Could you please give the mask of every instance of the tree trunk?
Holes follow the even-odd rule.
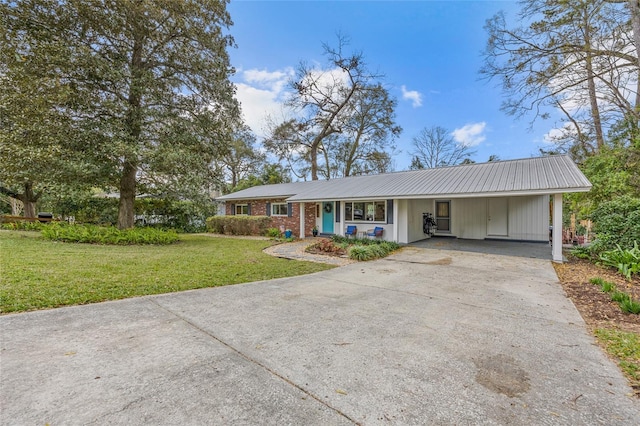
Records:
[[[136,33],[132,52],[131,67],[132,79],[128,96],[128,108],[126,122],[129,138],[129,143],[134,147],[139,145],[142,132],[142,119],[141,115],[142,95],[142,87],[141,80],[143,76],[143,55],[142,35]],[[123,168],[120,184],[120,194],[117,225],[119,229],[134,228],[134,204],[136,192],[138,158],[134,157],[137,154],[130,154],[129,158],[125,158]]]
[[[631,14],[631,18],[633,34],[633,38],[636,50],[638,75],[637,76],[637,82],[635,102],[636,119],[635,124],[637,125],[638,121],[637,119],[640,108],[640,0],[629,0],[629,7]]]
[[[38,200],[39,195],[34,194],[33,189],[33,184],[30,182],[26,182],[24,185],[24,192],[19,199],[22,201],[24,210],[24,217],[31,218],[37,217],[36,212],[36,204]]]
[[[318,172],[317,157],[318,145],[319,144],[315,143],[311,146],[310,150],[311,180],[315,181],[318,180]]]
[[[593,70],[593,61],[591,49],[590,28],[589,26],[587,12],[585,11],[584,23],[585,47],[585,62],[587,77],[588,90],[590,102],[590,106],[596,138],[597,149],[598,153],[604,145],[604,139],[601,120],[597,98],[597,93],[595,83],[595,78]]]
[[[118,215],[118,223],[117,225],[119,229],[125,229],[134,227],[134,204],[136,192],[136,179],[137,167],[130,162],[125,162],[124,168],[120,184],[120,193]]]

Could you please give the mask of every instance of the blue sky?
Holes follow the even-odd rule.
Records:
[[[234,22],[231,32],[238,47],[230,50],[231,61],[237,72],[233,79],[238,88],[237,97],[241,101],[246,121],[258,136],[263,135],[265,114],[278,115],[287,80],[301,60],[326,64],[322,52],[322,42],[335,45],[337,31],[350,37],[350,49],[362,51],[369,67],[385,75],[384,82],[398,102],[395,118],[404,131],[397,141],[399,151],[395,157],[395,170],[407,170],[411,159],[411,140],[423,127],[440,126],[450,131],[455,138],[473,146],[476,153],[472,158],[478,162],[485,162],[493,153],[503,160],[529,157],[537,154],[540,147],[550,148],[544,136],[559,124],[551,121],[537,123],[531,131],[529,122],[532,117],[517,119],[499,111],[503,97],[496,81],[486,82],[478,73],[487,36],[483,27],[486,20],[502,9],[511,25],[516,25],[518,4],[514,1],[277,1],[232,0],[227,8]]]

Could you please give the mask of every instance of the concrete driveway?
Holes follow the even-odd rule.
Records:
[[[63,424],[318,424],[325,425],[354,424],[551,424],[638,424],[640,406],[616,366],[597,347],[572,303],[565,298],[549,261],[479,253],[407,247],[388,259],[351,265],[303,277],[292,278],[0,317],[1,343],[0,385],[1,423],[6,425]]]

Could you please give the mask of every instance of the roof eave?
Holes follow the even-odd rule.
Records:
[[[535,195],[549,195],[563,193],[588,192],[591,188],[591,186],[583,187],[563,188],[513,191],[490,192],[470,193],[455,193],[433,194],[401,195],[367,196],[361,197],[344,197],[344,196],[328,198],[298,198],[293,196],[286,199],[290,202],[316,202],[339,201],[347,200],[352,201],[382,200],[391,199],[429,199],[452,198],[470,198],[493,197],[518,196]]]

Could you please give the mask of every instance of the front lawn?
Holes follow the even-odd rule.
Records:
[[[281,259],[264,254],[261,250],[272,244],[270,241],[211,237],[202,235],[182,235],[179,243],[166,246],[112,246],[51,242],[41,238],[39,233],[15,231],[0,231],[0,313],[16,312],[98,302],[138,296],[241,283],[306,274],[332,268],[330,265]]]

